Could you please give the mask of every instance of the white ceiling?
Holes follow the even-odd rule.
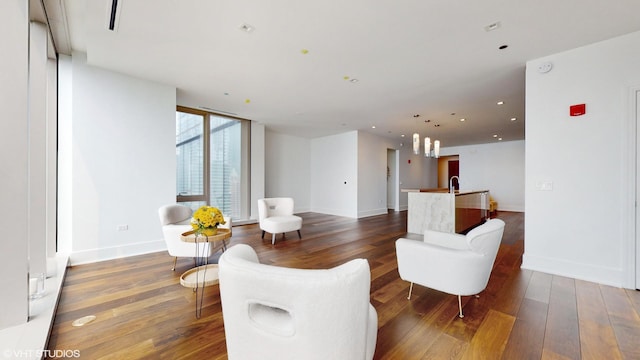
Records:
[[[264,123],[270,130],[299,136],[316,137],[351,130],[363,130],[406,143],[414,131],[441,140],[444,147],[496,141],[494,133],[506,141],[524,139],[524,74],[526,61],[640,30],[640,1],[636,0],[352,0],[118,0],[118,14],[115,32],[108,29],[112,0],[44,0],[58,51],[67,54],[70,50],[86,52],[88,64],[177,87],[177,104],[197,108],[203,107]],[[485,26],[500,22],[498,30],[486,31]],[[239,28],[245,23],[255,29],[248,33]]]

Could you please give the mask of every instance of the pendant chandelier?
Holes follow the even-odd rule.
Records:
[[[424,157],[432,157],[439,158],[440,146],[440,141],[436,139],[433,143],[433,151],[431,148],[431,137],[424,137]],[[412,137],[413,151],[414,155],[420,155],[420,136],[418,132],[415,132]],[[417,118],[421,115],[417,114],[412,117]],[[430,122],[430,120],[426,120],[425,123]]]
[[[413,134],[413,151],[415,155],[419,155],[420,153],[420,137],[418,133],[417,132]]]
[[[424,140],[424,155],[425,157],[429,157],[434,156],[432,157],[439,158],[440,145],[440,141],[439,140],[435,140],[433,144],[433,150],[431,150],[431,141],[430,137],[425,137]]]

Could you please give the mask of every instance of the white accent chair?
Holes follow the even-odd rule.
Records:
[[[377,312],[370,302],[370,269],[366,259],[355,259],[333,268],[317,270],[288,268],[261,264],[253,248],[245,244],[238,244],[225,251],[219,259],[219,282],[228,358],[232,360],[273,359],[373,359],[377,337]]]
[[[461,302],[461,296],[477,295],[486,288],[501,241],[503,235],[505,223],[499,219],[490,219],[483,224],[471,230],[465,235],[426,230],[423,241],[401,238],[396,241],[396,250],[399,274],[402,280],[411,282],[408,299],[410,299],[414,283],[440,291],[458,296],[459,314],[460,318],[464,317]]]
[[[262,239],[267,231],[272,234],[272,244],[275,244],[276,234],[281,232],[284,238],[284,233],[292,231],[297,231],[300,240],[301,236],[300,230],[302,226],[302,218],[293,214],[294,210],[294,202],[292,198],[282,197],[278,198],[266,198],[258,200],[259,227],[262,231]]]
[[[193,230],[190,224],[192,216],[193,210],[187,206],[176,204],[172,204],[159,207],[159,216],[162,227],[163,235],[169,253],[174,259],[172,270],[175,270],[176,263],[178,257],[190,257],[195,259],[199,257],[210,257],[219,247],[213,247],[206,243],[189,243],[181,240],[182,233]],[[224,216],[225,224],[218,227],[232,229],[232,222],[230,217]]]

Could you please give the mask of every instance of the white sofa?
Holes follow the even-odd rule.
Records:
[[[364,259],[356,259],[331,269],[323,270],[296,269],[260,264],[255,251],[249,245],[239,244],[229,248],[219,259],[219,281],[228,357],[232,360],[273,359],[283,360],[290,359],[320,360],[335,359],[373,359],[377,336],[377,314],[370,302],[370,272],[368,262]]]
[[[409,293],[409,299],[414,283],[440,291],[458,296],[459,317],[463,317],[461,302],[461,296],[477,295],[486,288],[501,241],[503,235],[505,223],[499,219],[490,219],[483,224],[471,230],[465,235],[426,230],[423,241],[401,238],[396,241],[396,250],[398,265],[398,269],[401,279],[411,282]]]

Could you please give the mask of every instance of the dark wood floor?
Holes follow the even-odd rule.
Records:
[[[304,220],[302,241],[292,232],[283,242],[279,235],[276,245],[272,247],[270,236],[260,239],[261,232],[256,225],[234,227],[231,244],[245,243],[255,247],[262,262],[275,265],[304,268],[329,268],[358,257],[369,259],[372,274],[371,301],[378,313],[379,327],[375,359],[640,359],[640,292],[622,289],[520,269],[523,250],[523,213],[500,212],[498,216],[507,222],[504,238],[487,288],[478,299],[470,297],[463,298],[465,318],[457,318],[457,297],[418,286],[414,286],[414,295],[410,301],[406,299],[409,284],[399,279],[394,244],[396,239],[406,234],[406,211],[359,220],[313,213],[300,214]],[[206,287],[201,319],[195,319],[195,296],[192,290],[179,285],[179,275],[192,266],[192,259],[179,259],[176,271],[171,271],[172,258],[163,252],[69,268],[49,342],[49,350],[79,350],[83,359],[226,359],[226,349],[218,286]],[[82,327],[72,327],[71,322],[86,315],[96,315],[96,320]]]

